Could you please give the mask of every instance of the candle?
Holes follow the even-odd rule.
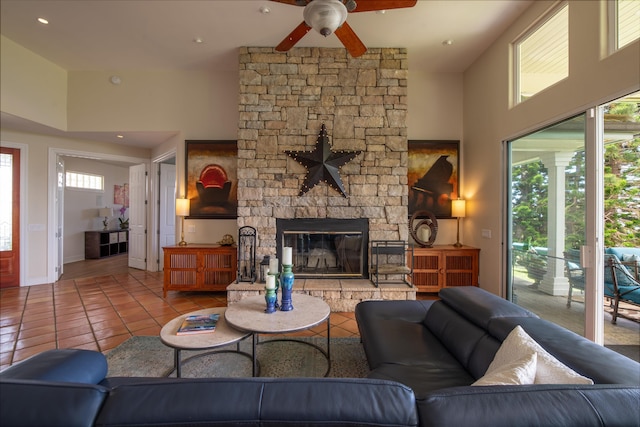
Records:
[[[265,288],[268,289],[275,289],[275,276],[273,275],[268,275],[266,279],[266,284]]]
[[[278,259],[276,258],[271,258],[269,264],[269,273],[274,275],[278,273]]]
[[[284,247],[283,250],[283,259],[282,261],[283,265],[292,265],[292,248],[290,247]]]

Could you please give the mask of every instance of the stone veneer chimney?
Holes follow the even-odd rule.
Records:
[[[407,136],[407,51],[401,48],[371,48],[361,57],[352,59],[344,48],[295,48],[285,53],[276,52],[273,48],[242,47],[239,53],[240,76],[239,88],[238,163],[238,227],[251,226],[258,230],[257,257],[276,254],[276,218],[369,218],[369,239],[408,239]],[[340,172],[348,197],[344,197],[324,183],[320,183],[302,196],[298,196],[307,169],[285,154],[285,150],[313,151],[322,123],[326,126],[332,150],[363,151],[360,155],[344,166]]]

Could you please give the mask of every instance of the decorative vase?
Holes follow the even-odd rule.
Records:
[[[293,310],[292,299],[292,290],[294,282],[294,275],[292,271],[292,265],[282,264],[281,285],[282,293],[281,300],[281,304],[280,311],[288,311]]]
[[[274,313],[276,310],[276,302],[277,298],[276,294],[275,289],[271,288],[271,289],[267,288],[265,296],[266,306],[265,312],[268,313]]]
[[[120,229],[128,229],[129,225],[129,223],[127,222],[125,223],[120,223]]]

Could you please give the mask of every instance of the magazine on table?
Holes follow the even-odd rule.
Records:
[[[177,335],[188,335],[202,333],[209,333],[214,332],[217,322],[219,318],[219,314],[211,314],[207,315],[191,315],[186,317],[177,332]]]

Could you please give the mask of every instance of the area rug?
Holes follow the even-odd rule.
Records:
[[[164,345],[158,337],[137,336],[131,338],[106,354],[109,368],[108,377],[122,376],[129,377],[176,377],[173,367],[174,350]],[[328,367],[327,361],[323,354],[313,347],[299,342],[279,341],[270,342],[266,339],[258,347],[257,352],[261,377],[323,377]],[[222,377],[252,377],[252,363],[250,358],[233,352],[210,354],[206,351],[186,351],[181,351],[182,365],[182,377],[195,378]],[[328,377],[359,378],[365,377],[369,371],[362,346],[358,338],[331,338],[331,368]],[[326,350],[326,338],[299,338],[299,340],[312,343]],[[240,351],[251,354],[251,338],[240,342]],[[218,350],[236,350],[236,344],[215,349]]]

